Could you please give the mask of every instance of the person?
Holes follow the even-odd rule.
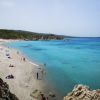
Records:
[[[10,64],[9,67],[13,67],[15,66]]]
[[[37,78],[38,80],[38,76],[39,76],[37,71]]]
[[[24,56],[23,61],[25,61],[26,60]]]
[[[12,74],[7,76],[6,75],[6,79],[13,79],[14,77]]]
[[[46,63],[44,63],[44,66],[46,66]]]
[[[19,54],[18,50],[17,53],[18,54]]]

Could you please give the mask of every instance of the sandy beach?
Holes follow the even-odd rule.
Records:
[[[0,40],[0,77],[9,85],[10,91],[16,95],[19,99],[20,100],[33,100],[33,98],[34,97],[30,96],[33,91],[37,89],[38,90],[42,91],[42,90],[44,86],[44,84],[42,84],[42,80],[41,79],[37,80],[37,72],[40,74],[41,71],[39,72],[38,71],[42,69],[41,68],[40,66],[35,64],[31,62],[25,58],[26,59],[23,59],[24,57],[21,53],[14,49],[12,49],[2,45],[2,43],[7,42],[8,42],[10,41]],[[12,75],[13,77],[9,77],[10,74],[10,76]]]

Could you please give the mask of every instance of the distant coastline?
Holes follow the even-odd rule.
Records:
[[[34,40],[36,41],[41,40],[61,40],[68,39],[69,40],[71,38],[100,38],[100,37],[90,37],[92,36],[88,37],[84,37],[76,36],[72,36],[60,35],[49,33],[43,33],[33,32],[21,30],[6,29],[0,29],[0,39],[4,39],[19,40],[23,40],[27,41]]]
[[[12,30],[4,29],[0,29],[0,39],[15,39],[19,40],[17,39],[24,40],[28,40],[26,41],[31,40],[61,40],[65,38],[65,36],[63,35],[57,35],[53,34],[49,33],[51,34],[46,33],[48,34],[44,33],[39,33],[26,31],[18,30]]]

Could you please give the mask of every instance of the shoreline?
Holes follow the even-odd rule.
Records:
[[[37,85],[36,87],[36,84],[34,85],[31,84],[34,83],[36,83],[36,78],[35,80],[33,75],[31,75],[35,72],[33,71],[35,67],[36,66],[34,66],[27,61],[26,62],[20,61],[19,62],[19,58],[22,59],[20,58],[24,56],[20,54],[18,56],[16,52],[16,51],[10,48],[11,49],[1,46],[0,46],[2,49],[3,56],[0,52],[0,63],[1,65],[0,76],[3,80],[9,84],[9,87],[12,93],[16,94],[16,95],[19,99],[20,100],[31,100],[32,98],[31,99],[30,95],[32,91],[32,90],[36,90],[35,89],[34,86],[39,89],[41,89],[39,84],[39,86]],[[6,56],[5,51],[5,50],[9,50],[9,52],[11,59],[6,57],[7,56],[3,57],[5,54]],[[13,75],[14,78],[12,79],[7,79],[6,77],[10,76],[8,75]],[[9,67],[10,64],[14,66],[15,67],[10,68],[12,67]],[[28,67],[28,68],[25,67],[29,66]],[[33,88],[34,88],[34,89],[30,89]],[[27,94],[29,95],[26,95]]]
[[[46,81],[44,77],[45,77],[44,75],[42,80],[42,77],[41,71],[44,70],[43,66],[35,63],[28,59],[27,56],[20,52],[21,51],[13,48],[6,47],[8,46],[3,44],[5,44],[9,42],[15,42],[16,40],[14,41],[15,40],[0,40],[0,65],[1,63],[0,70],[1,68],[0,73],[0,78],[1,78],[8,84],[11,91],[13,93],[20,99],[18,100],[39,100],[41,99],[36,99],[31,96],[30,95],[36,90],[40,91],[41,92],[47,97],[49,97],[49,100],[57,100],[55,96],[55,98],[50,97],[49,94],[49,93],[53,94],[54,89],[53,91],[49,86],[48,88],[48,83]],[[7,79],[5,78],[9,75],[13,75],[14,78],[12,79]],[[41,76],[41,78],[37,80],[36,76],[37,72],[41,75],[40,78]],[[11,58],[8,58],[6,55],[8,52]],[[24,57],[25,59],[25,61],[20,60]],[[15,67],[9,67],[10,64],[14,66]],[[21,41],[19,40],[17,40],[17,41]],[[39,98],[41,97],[39,96],[38,96]]]

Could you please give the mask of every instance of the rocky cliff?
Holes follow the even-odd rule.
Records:
[[[19,100],[15,95],[10,92],[8,84],[5,82],[0,78],[0,100]]]
[[[100,89],[95,90],[91,90],[89,87],[81,85],[76,85],[72,91],[73,92],[68,93],[67,96],[65,96],[63,100],[100,100]]]

